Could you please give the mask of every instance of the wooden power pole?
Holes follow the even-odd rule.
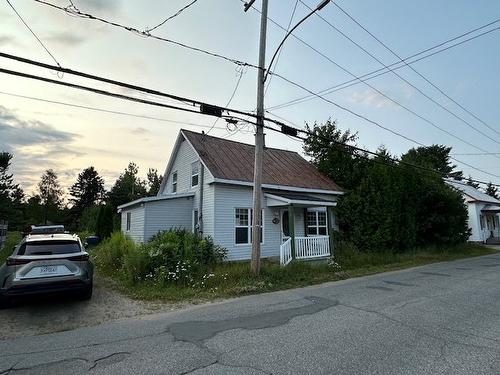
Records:
[[[265,73],[266,40],[267,24],[268,0],[262,0],[261,22],[260,31],[259,54],[259,65],[257,85],[257,122],[255,137],[255,151],[254,174],[253,199],[252,247],[251,262],[252,272],[256,275],[260,273],[261,236],[262,214],[262,190],[261,186],[262,180],[262,166],[264,147],[264,95]]]

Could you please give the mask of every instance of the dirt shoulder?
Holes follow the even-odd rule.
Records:
[[[0,340],[24,336],[29,336],[74,329],[83,326],[92,326],[107,321],[143,315],[176,309],[183,306],[175,304],[156,303],[132,300],[119,292],[109,284],[109,280],[95,277],[94,284],[94,293],[92,299],[88,301],[80,301],[69,296],[41,296],[18,299],[7,309],[0,310],[0,320],[1,324],[0,335]]]

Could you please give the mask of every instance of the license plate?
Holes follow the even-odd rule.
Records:
[[[44,266],[40,268],[40,274],[43,275],[48,275],[57,273],[57,267],[55,266]]]

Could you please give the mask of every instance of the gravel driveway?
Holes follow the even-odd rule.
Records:
[[[80,301],[69,296],[55,296],[22,298],[15,301],[9,308],[0,310],[0,340],[23,336],[30,336],[53,332],[72,330],[78,327],[96,325],[105,321],[142,315],[175,309],[178,305],[171,305],[133,300],[106,286],[106,280],[95,278],[94,283],[94,290],[92,299],[88,301]]]

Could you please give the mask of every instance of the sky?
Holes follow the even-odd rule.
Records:
[[[68,188],[82,169],[93,165],[103,177],[108,189],[131,160],[137,164],[144,178],[149,167],[164,170],[179,130],[185,128],[200,132],[214,124],[214,118],[135,103],[0,73],[0,150],[13,153],[12,170],[18,183],[29,193],[33,193],[44,169],[52,168],[57,173],[64,188]],[[423,144],[444,144],[452,147],[457,159],[481,170],[457,163],[467,176],[500,184],[500,109],[499,103],[500,69],[499,30],[412,64],[414,69],[478,118],[473,117],[440,93],[419,75],[407,67],[396,70],[403,79],[390,72],[370,81],[371,88],[363,82],[327,95],[327,99]],[[72,16],[31,0],[9,0],[62,66],[224,106],[235,91],[230,107],[250,111],[255,108],[257,71],[250,67],[242,69],[232,63],[90,20]],[[285,43],[279,59],[271,70],[313,91],[318,91],[353,78],[346,70],[357,77],[383,66],[338,32],[335,27],[386,65],[399,60],[336,7],[332,3],[303,23],[294,34],[310,46],[291,36]],[[492,21],[500,17],[500,1],[484,1],[353,1],[341,0],[336,2],[363,26],[400,56],[406,57]],[[241,0],[198,0],[194,5],[152,32],[157,35],[253,64],[257,64],[260,15],[252,8],[245,14]],[[314,99],[270,112],[298,126],[335,120],[341,129],[359,132],[358,144],[371,150],[383,145],[396,156],[417,145],[318,98]],[[143,30],[154,26],[187,4],[190,0],[149,1],[127,0],[72,0],[81,11]],[[52,64],[51,58],[5,1],[0,2],[0,51]],[[0,67],[30,73],[65,82],[79,83],[138,97],[172,104],[170,100],[64,75],[0,58]],[[265,105],[270,108],[309,93],[274,76],[267,89]],[[286,28],[297,0],[270,0],[269,18]],[[247,126],[234,132],[220,119],[210,134],[248,143],[253,142],[253,130]],[[267,132],[265,145],[302,152],[301,143],[279,134]],[[267,61],[285,35],[283,30],[269,21],[267,40]],[[108,113],[25,98],[35,98],[158,118],[162,121]],[[292,22],[297,23],[309,10],[299,0]],[[65,0],[47,0],[61,6],[70,6]],[[312,8],[318,1],[302,0]],[[497,155],[469,155],[486,151]],[[260,8],[262,0],[256,0],[255,7]],[[421,93],[440,103],[440,107]],[[406,107],[402,108],[386,96]],[[235,92],[240,73],[241,80]]]

